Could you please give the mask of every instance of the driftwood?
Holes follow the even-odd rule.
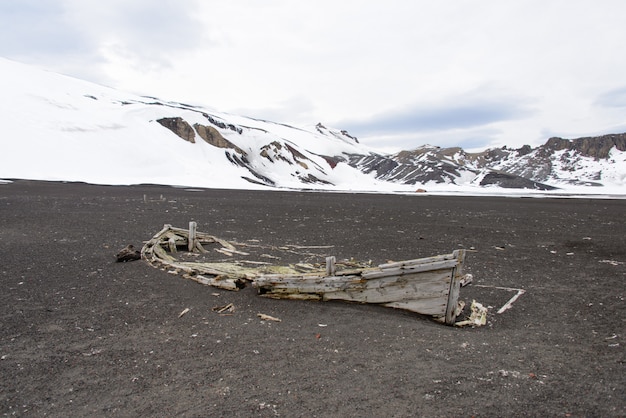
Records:
[[[325,265],[305,261],[285,263],[283,255],[302,258],[324,258],[322,254],[310,253],[313,249],[318,250],[332,248],[327,246],[285,246],[279,247],[265,246],[258,243],[239,243],[218,238],[212,235],[197,231],[195,222],[190,222],[189,229],[177,228],[167,225],[143,246],[141,256],[152,265],[207,285],[230,290],[237,290],[250,283],[258,289],[260,296],[275,298],[322,300],[341,300],[377,304],[433,316],[448,324],[454,324],[458,311],[458,300],[465,250],[457,250],[449,254],[372,266],[366,263],[349,260],[337,261],[334,256],[325,256]],[[193,255],[195,261],[185,261],[180,258]],[[217,254],[228,259],[216,259]],[[269,261],[260,261],[255,256]]]

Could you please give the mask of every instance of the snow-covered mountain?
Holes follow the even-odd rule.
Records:
[[[407,184],[422,184],[432,182],[438,183],[469,184],[480,186],[498,186],[506,188],[525,188],[541,190],[567,189],[573,186],[623,188],[626,192],[626,134],[612,134],[602,136],[573,139],[551,138],[543,145],[533,148],[527,145],[517,149],[510,149],[506,147],[489,149],[478,153],[469,153],[460,148],[444,148],[429,146],[424,146],[412,151],[402,151],[396,154],[386,156],[371,154],[367,156],[357,155],[350,155],[350,164],[365,172],[372,172],[379,179]]]
[[[0,58],[0,116],[3,128],[0,143],[0,178],[81,181],[100,184],[136,184],[143,183],[218,188],[281,188],[383,192],[416,190],[489,193],[509,187],[545,190],[554,187],[576,188],[576,192],[606,190],[610,193],[624,194],[626,187],[626,151],[624,134],[573,140],[554,138],[538,148],[524,147],[518,150],[494,149],[472,154],[457,148],[444,149],[429,146],[385,156],[365,146],[347,132],[319,124],[306,127],[298,127],[225,113],[202,107],[129,94]]]

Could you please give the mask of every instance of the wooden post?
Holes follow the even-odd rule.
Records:
[[[326,275],[329,276],[334,276],[336,272],[336,268],[335,264],[336,260],[335,256],[328,256],[330,257],[326,257]]]
[[[194,220],[189,222],[188,244],[188,251],[193,252],[196,247],[196,243],[197,237],[196,232],[197,224]]]
[[[453,253],[457,260],[457,264],[455,268],[453,268],[451,273],[449,293],[445,316],[445,324],[453,325],[456,319],[456,311],[460,290],[460,281],[463,275],[463,265],[465,257],[465,249],[454,250]]]

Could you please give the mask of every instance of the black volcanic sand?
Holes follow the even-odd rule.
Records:
[[[549,199],[449,197],[180,189],[156,186],[117,187],[22,181],[0,185],[1,374],[0,411],[6,416],[430,416],[626,416],[625,324],[626,200]],[[461,298],[469,303],[474,299],[490,307],[487,327],[453,328],[416,314],[373,305],[264,299],[250,287],[237,293],[213,289],[151,267],[144,262],[116,263],[113,255],[130,242],[139,247],[166,223],[185,228],[190,220],[198,221],[199,229],[228,239],[257,240],[267,244],[333,245],[327,252],[342,258],[371,259],[374,263],[433,255],[461,248],[469,249],[465,271],[474,274],[474,284],[461,290]],[[521,288],[527,290],[508,311],[495,313],[516,292],[499,288]],[[211,309],[233,303],[236,309],[231,315],[219,315]],[[283,322],[260,321],[257,312],[279,317]]]

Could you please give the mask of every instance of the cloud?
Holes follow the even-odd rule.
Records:
[[[614,89],[605,92],[598,96],[595,101],[595,104],[600,106],[605,107],[617,108],[626,107],[626,86]]]
[[[166,68],[174,66],[181,55],[207,45],[207,40],[203,23],[195,18],[197,2],[193,0],[162,0],[157,4],[147,0],[109,0],[105,2],[97,2],[81,0],[20,0],[19,2],[1,1],[0,6],[0,34],[4,40],[0,46],[0,55],[17,58],[35,56],[41,61],[55,60],[61,62],[81,56],[84,66],[94,61],[116,65],[128,65],[146,69]]]
[[[626,26],[621,22],[626,6],[624,0],[583,0],[550,2],[531,0],[508,2],[487,0],[478,7],[475,1],[442,2],[393,0],[386,2],[341,2],[326,0],[299,3],[282,0],[249,1],[153,0],[0,0],[0,55],[131,92],[214,107],[219,110],[297,125],[320,123],[346,130],[360,138],[374,138],[391,145],[395,139],[408,148],[427,143],[442,145],[490,143],[516,146],[543,141],[542,130],[553,130],[559,135],[576,134],[621,125],[626,104],[626,87],[623,81],[626,59],[618,53],[626,35]]]
[[[285,100],[275,103],[270,106],[261,108],[244,108],[244,107],[229,109],[229,113],[239,114],[240,115],[282,123],[298,125],[311,124],[310,115],[315,107],[309,98],[302,96],[293,96]]]
[[[152,1],[144,0],[111,0],[94,4],[83,0],[67,0],[67,13],[84,34],[92,40],[93,46],[110,61],[121,61],[121,65],[131,65],[148,69],[173,67],[180,56],[202,46],[207,40],[204,36],[203,24],[194,17],[197,4],[195,0],[163,0],[156,4]]]
[[[68,54],[89,50],[89,42],[81,35],[81,31],[66,19],[65,8],[60,2],[52,0],[24,0],[20,1],[0,1],[0,33],[3,40],[0,44],[0,54],[9,57],[18,57],[33,55],[43,55]]]
[[[444,148],[455,147],[460,147],[468,151],[481,151],[489,148],[502,146],[498,142],[498,137],[502,134],[502,130],[494,127],[477,127],[473,128],[455,130],[405,133],[399,133],[387,135],[375,135],[362,137],[358,137],[359,141],[364,144],[373,148],[389,153],[393,153],[402,150],[411,150],[423,145],[430,145],[439,146]],[[349,133],[354,134],[350,130]]]
[[[495,123],[525,118],[531,115],[533,112],[524,99],[499,99],[460,97],[456,100],[449,100],[445,103],[430,105],[420,103],[393,110],[364,119],[340,122],[341,127],[350,131],[357,135],[362,135],[413,133],[419,133],[439,131],[463,130],[488,126]]]

